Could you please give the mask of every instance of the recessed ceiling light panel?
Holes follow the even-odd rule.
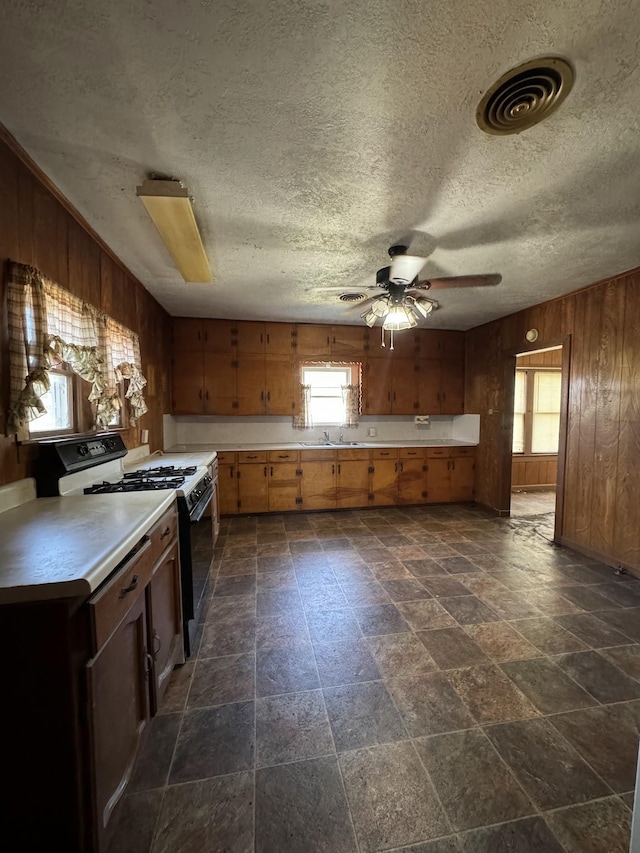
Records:
[[[531,61],[512,69],[501,77],[486,93],[480,102],[476,111],[476,120],[481,130],[492,135],[507,135],[524,131],[545,119],[559,107],[571,90],[574,80],[574,72],[570,64],[562,58],[551,57]]]

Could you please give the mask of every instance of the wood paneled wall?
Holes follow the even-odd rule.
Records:
[[[555,486],[557,478],[557,455],[541,455],[531,456],[513,455],[511,484],[513,488],[525,488],[529,486]]]
[[[97,306],[139,334],[143,372],[147,379],[146,400],[150,411],[138,421],[137,426],[123,433],[127,446],[139,445],[140,429],[148,428],[151,451],[162,447],[162,414],[169,411],[170,318],[139,281],[132,276],[80,222],[59,199],[36,167],[31,169],[16,152],[9,136],[0,126],[0,263],[2,267],[0,290],[1,319],[0,328],[0,484],[31,475],[36,451],[34,445],[16,445],[14,438],[4,436],[8,399],[8,356],[5,281],[8,259],[32,265],[79,297]]]
[[[583,551],[604,557],[608,562],[640,570],[640,361],[640,271],[636,270],[570,295],[542,304],[467,332],[465,411],[481,414],[481,433],[477,459],[477,500],[503,513],[509,509],[514,358],[514,354],[564,343],[570,347],[568,381],[567,430],[561,530],[562,541]],[[540,332],[536,345],[528,345],[524,333],[534,327]]]
[[[517,357],[517,368],[540,368],[544,367],[548,368],[553,367],[562,368],[562,349],[555,349]]]

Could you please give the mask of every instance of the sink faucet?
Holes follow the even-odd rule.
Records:
[[[339,442],[340,444],[344,443],[344,440],[343,435],[344,434],[340,433],[339,438]]]
[[[329,430],[324,430],[323,433],[325,441],[328,445],[330,443],[330,439]]]

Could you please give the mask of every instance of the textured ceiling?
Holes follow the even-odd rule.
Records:
[[[422,0],[199,0],[14,2],[0,5],[0,119],[104,239],[173,315],[359,323],[359,312],[314,289],[344,284],[345,290],[374,282],[375,271],[387,262],[386,248],[408,230],[419,231],[411,251],[430,254],[423,276],[500,272],[503,284],[486,290],[437,291],[441,308],[424,325],[465,329],[640,264],[640,161],[638,141],[640,96],[640,15],[636,0]],[[493,138],[478,131],[474,111],[483,92],[506,70],[528,59],[552,54],[566,57],[576,69],[576,86],[560,109],[544,123],[520,135]],[[183,179],[195,199],[195,211],[215,273],[214,285],[184,284],[134,192],[149,172]]]

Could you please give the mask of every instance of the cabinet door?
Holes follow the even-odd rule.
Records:
[[[225,357],[220,355],[205,353],[204,358],[204,389],[205,403],[204,408],[205,414],[231,415],[236,413],[235,405],[236,397],[236,369],[230,356]]]
[[[294,348],[295,332],[295,327],[293,324],[281,323],[265,323],[266,339],[266,354],[281,355],[291,354]]]
[[[322,325],[298,324],[297,327],[296,341],[297,355],[303,358],[308,358],[312,359],[321,356],[329,356],[331,353],[331,326]]]
[[[373,492],[373,505],[392,505],[397,503],[398,493],[398,463],[397,459],[390,459],[386,460],[376,459],[373,464],[374,469],[373,474],[372,486]]]
[[[269,482],[268,486],[269,496],[269,511],[287,511],[299,509],[300,479],[298,473],[299,467],[297,463],[283,463],[269,464]]]
[[[456,361],[464,361],[465,336],[464,332],[439,330],[440,340],[440,357],[447,360]]]
[[[269,511],[268,490],[268,465],[259,463],[244,463],[238,466],[237,472],[238,494],[238,509],[240,513],[260,513]]]
[[[153,660],[152,709],[154,713],[159,707],[175,665],[183,659],[183,642],[180,570],[177,541],[154,569],[151,581],[147,588],[149,632],[149,647]]]
[[[441,357],[441,334],[440,330],[428,329],[422,329],[419,333],[419,352],[421,358],[436,359]]]
[[[441,401],[440,412],[443,414],[460,414],[464,413],[464,362],[459,360],[454,360],[442,359]]]
[[[441,394],[442,364],[439,359],[419,359],[418,384],[419,414],[439,414],[441,405]]]
[[[219,464],[219,471],[218,487],[219,495],[219,507],[220,515],[232,515],[238,513],[238,492],[237,465]]]
[[[299,373],[292,360],[291,356],[275,355],[267,355],[266,360],[266,413],[274,415],[293,415],[297,413],[299,406],[299,395],[295,386]]]
[[[237,361],[236,384],[236,414],[243,415],[255,415],[264,414],[266,410],[266,392],[265,355],[245,355],[238,355]]]
[[[150,657],[148,653],[145,596],[141,589],[137,599],[116,630],[94,658],[87,665],[89,713],[89,731],[94,782],[94,802],[99,849],[114,808],[121,796],[131,775],[140,739],[149,718],[149,685]]]
[[[237,324],[236,321],[205,319],[203,324],[204,352],[232,354],[234,348],[236,339],[235,332]]]
[[[337,485],[337,508],[358,507],[366,507],[369,503],[369,496],[371,481],[370,465],[369,461],[344,461],[340,460],[337,467],[338,474]]]
[[[380,415],[391,414],[392,408],[392,364],[391,360],[374,360],[368,359],[365,368],[363,382],[363,414],[370,415]]]
[[[392,371],[391,375],[392,385],[392,414],[416,414],[418,410],[418,380],[417,361],[413,359],[397,358],[392,361]]]
[[[427,502],[427,483],[426,464],[424,458],[416,458],[408,459],[399,459],[398,484],[398,498],[400,504],[415,504]]]
[[[475,494],[475,459],[471,457],[452,458],[450,473],[451,484],[450,493],[450,501],[457,502],[473,501]]]
[[[345,359],[362,360],[368,347],[369,335],[369,328],[363,324],[360,326],[331,326],[331,356]]]
[[[263,354],[265,351],[266,335],[265,330],[265,323],[261,322],[240,321],[235,323],[238,355],[243,354]]]
[[[428,503],[448,502],[450,499],[450,476],[451,460],[447,458],[427,458],[427,483]]]
[[[394,333],[394,350],[390,351],[390,342],[389,333],[386,333],[387,346],[386,348],[391,359],[408,358],[417,359],[419,355],[419,331],[415,329],[409,329]]]
[[[331,461],[313,461],[302,463],[302,475],[300,481],[302,504],[302,511],[318,509],[332,509],[336,507],[336,463]]]
[[[172,413],[177,414],[202,414],[204,410],[204,403],[203,354],[195,352],[180,351],[174,351],[172,362]]]
[[[172,322],[172,330],[173,348],[174,352],[202,352],[204,344],[203,323],[203,319],[181,318],[174,318]]]

